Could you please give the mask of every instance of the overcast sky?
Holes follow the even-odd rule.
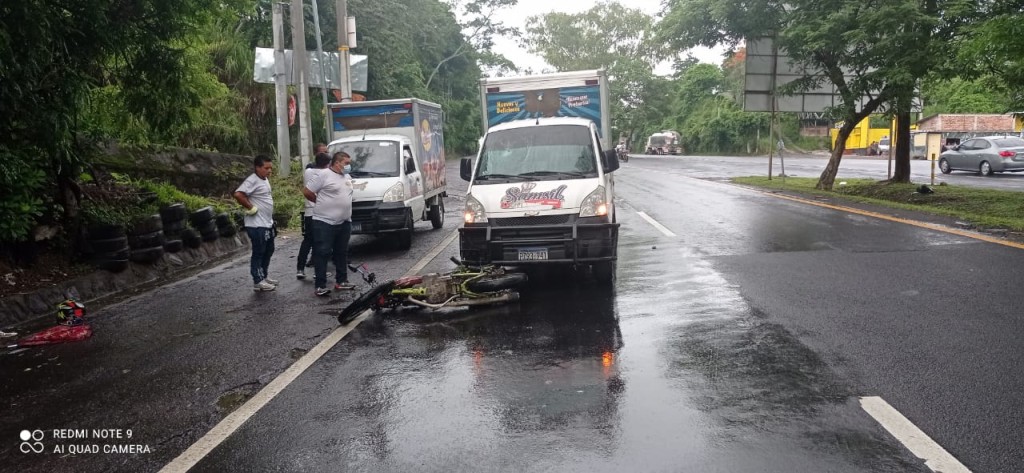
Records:
[[[597,2],[578,0],[519,0],[516,7],[500,12],[501,19],[505,25],[517,28],[525,32],[526,19],[531,16],[552,12],[560,12],[574,14],[590,9]],[[507,38],[497,38],[494,51],[508,58],[521,68],[531,68],[537,73],[551,66],[538,56],[529,53],[515,41]],[[620,2],[628,7],[642,10],[651,15],[657,15],[661,9],[661,0],[628,0]],[[710,50],[706,48],[698,48],[690,52],[700,61],[720,65],[722,60],[722,49]],[[660,74],[671,74],[671,63],[666,63],[656,67],[656,72]]]

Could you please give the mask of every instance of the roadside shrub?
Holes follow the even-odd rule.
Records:
[[[290,175],[286,178],[276,178],[271,177],[274,203],[274,220],[280,228],[288,228],[293,218],[297,218],[305,204],[305,198],[302,193],[304,185],[302,178],[303,171],[301,162],[291,162]]]
[[[38,157],[43,155],[41,150],[31,148],[21,153],[15,153],[5,146],[0,145],[0,241],[17,241],[26,239],[45,209],[46,202],[43,197],[46,181],[46,174],[40,166],[31,164],[39,161]],[[35,155],[35,160],[27,159]]]
[[[218,200],[191,194],[182,191],[168,183],[149,180],[138,180],[134,182],[138,187],[146,191],[154,193],[157,201],[160,206],[168,205],[179,202],[184,203],[186,207],[189,211],[194,211],[206,206],[213,206],[216,211],[221,212],[228,210],[228,205]]]

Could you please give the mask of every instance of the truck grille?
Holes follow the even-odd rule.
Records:
[[[551,215],[527,217],[503,218],[499,218],[491,219],[492,226],[500,227],[517,226],[548,225],[557,225],[569,223],[572,214],[562,214],[560,215]]]

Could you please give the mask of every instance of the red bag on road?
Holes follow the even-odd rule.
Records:
[[[18,340],[18,347],[42,345],[84,340],[92,336],[92,330],[90,324],[81,324],[72,326],[64,325],[55,326],[22,338]]]

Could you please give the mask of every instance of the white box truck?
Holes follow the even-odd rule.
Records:
[[[596,279],[607,284],[614,280],[617,256],[618,225],[615,216],[613,171],[620,165],[611,143],[608,85],[604,70],[592,70],[521,77],[484,79],[480,87],[484,134],[480,149],[475,157],[462,158],[460,176],[469,182],[463,226],[459,229],[461,258],[466,262],[515,266],[557,265],[590,266]]]
[[[429,219],[434,229],[442,228],[444,221],[444,199],[446,195],[445,160],[442,111],[440,105],[413,98],[401,99],[338,103],[329,104],[334,133],[328,152],[346,151],[352,158],[352,175],[354,185],[352,227],[352,234],[395,235],[400,249],[408,249],[411,245],[415,222]]]

